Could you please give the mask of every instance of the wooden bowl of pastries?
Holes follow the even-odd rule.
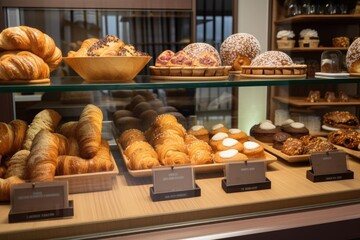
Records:
[[[80,76],[86,81],[95,83],[100,82],[131,82],[146,65],[152,58],[149,56],[119,56],[97,57],[87,56],[89,57],[64,57],[63,60]]]

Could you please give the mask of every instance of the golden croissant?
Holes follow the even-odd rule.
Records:
[[[50,74],[49,66],[42,59],[36,55],[30,52],[26,51],[5,51],[0,54],[0,79],[8,81],[11,80],[31,80],[49,78]]]
[[[46,34],[35,28],[30,27],[26,26],[18,26],[14,27],[10,27],[3,30],[0,34],[0,50],[24,50],[29,51],[33,53],[43,59],[49,66],[51,71],[58,67],[62,60],[62,53],[60,49],[56,47],[54,40]]]

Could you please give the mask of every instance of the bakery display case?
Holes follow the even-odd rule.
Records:
[[[262,235],[266,238],[277,238],[270,233],[288,231],[293,235],[312,224],[313,237],[320,238],[317,227],[350,222],[343,229],[345,238],[358,238],[359,232],[352,224],[359,221],[360,173],[359,135],[356,131],[360,124],[358,118],[358,76],[342,76],[335,78],[298,77],[295,73],[298,69],[283,67],[281,77],[275,74],[277,69],[259,69],[263,73],[271,71],[272,75],[263,74],[258,78],[239,77],[233,66],[199,67],[155,66],[158,55],[151,51],[145,62],[132,79],[103,79],[102,75],[91,81],[75,74],[77,69],[63,61],[45,82],[0,82],[0,99],[10,99],[11,104],[1,106],[17,114],[2,115],[0,140],[9,140],[12,144],[1,143],[0,165],[7,165],[4,177],[16,168],[13,159],[15,150],[24,147],[20,152],[28,162],[20,168],[25,175],[11,183],[34,191],[43,186],[38,182],[46,181],[48,190],[65,183],[67,191],[60,196],[66,207],[48,210],[44,213],[32,210],[19,213],[26,219],[13,218],[17,200],[37,198],[51,205],[47,198],[57,194],[17,195],[19,190],[13,186],[11,196],[9,178],[0,177],[0,239],[78,239],[123,237],[128,239],[141,237],[174,238],[193,237],[219,238]],[[317,175],[312,161],[329,160],[335,154],[340,165],[334,168],[341,171]],[[342,90],[348,101],[336,102],[321,101],[324,97],[319,88]],[[176,16],[181,23],[189,21],[191,4],[179,3],[180,14],[171,11],[166,17]],[[257,171],[256,181],[249,179],[239,181],[232,171],[240,165],[242,171]],[[269,101],[261,102],[257,94],[242,95],[239,89],[253,91],[259,89],[271,89]],[[128,12],[124,11],[126,22],[143,19],[143,11]],[[312,94],[295,96],[293,91],[306,86],[312,90]],[[27,97],[34,102],[16,106],[12,99]],[[130,69],[132,56],[114,56],[124,62]],[[260,119],[254,113],[256,109],[266,109],[266,119]],[[185,42],[176,40],[168,49],[181,49]],[[354,129],[346,131],[335,129],[343,124]],[[327,220],[321,219],[319,213],[325,211],[330,215]],[[171,180],[183,183],[175,188],[167,183]],[[111,57],[105,57],[105,65],[112,65]],[[25,135],[25,145],[18,141],[20,135]],[[27,132],[38,130],[38,134],[28,137]],[[239,126],[250,125],[254,126],[246,131]],[[23,11],[21,15],[27,15],[26,0]],[[330,234],[339,229],[332,228],[326,233]],[[63,54],[74,50],[65,47]],[[282,221],[292,222],[285,228]],[[135,42],[137,49],[145,45]],[[36,165],[39,158],[46,163]],[[321,128],[322,123],[333,127]],[[286,142],[290,135],[294,142]],[[31,15],[39,9],[30,9]],[[62,48],[68,43],[60,42]],[[298,71],[304,76],[303,68]],[[289,122],[291,116],[296,122]]]

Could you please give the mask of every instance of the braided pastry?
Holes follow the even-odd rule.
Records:
[[[48,66],[41,58],[30,52],[26,51],[6,51],[0,54],[0,79],[5,81],[14,80],[32,80],[50,78],[50,71]]]
[[[46,34],[35,28],[30,27],[26,26],[18,26],[14,27],[10,27],[3,30],[0,34],[0,50],[22,50],[29,51],[33,53],[43,59],[49,66],[50,70],[54,70],[58,67],[62,60],[62,54],[60,49],[56,47],[54,40]]]
[[[128,161],[127,165],[130,169],[135,170],[146,169],[150,169],[155,166],[159,166],[161,164],[158,160],[158,155],[150,144],[144,141],[136,141],[131,144],[126,148],[124,152],[128,159]]]

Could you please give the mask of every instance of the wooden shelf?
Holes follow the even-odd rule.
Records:
[[[313,22],[322,23],[335,23],[339,24],[355,22],[356,21],[360,21],[360,15],[358,14],[337,14],[335,15],[299,15],[292,17],[279,19],[274,21],[275,26],[276,25],[292,24],[305,23],[315,23]]]
[[[311,103],[311,102],[306,101],[306,97],[286,97],[274,96],[273,99],[282,103],[288,104],[299,107],[303,107],[320,106],[356,106],[360,105],[360,100],[354,99],[350,99],[350,101],[346,102],[327,102],[323,100],[318,102]]]
[[[287,52],[318,52],[327,51],[336,50],[343,51],[347,51],[348,48],[344,47],[323,47],[311,48],[307,48],[293,47],[295,48],[285,49],[278,49],[276,50]]]

